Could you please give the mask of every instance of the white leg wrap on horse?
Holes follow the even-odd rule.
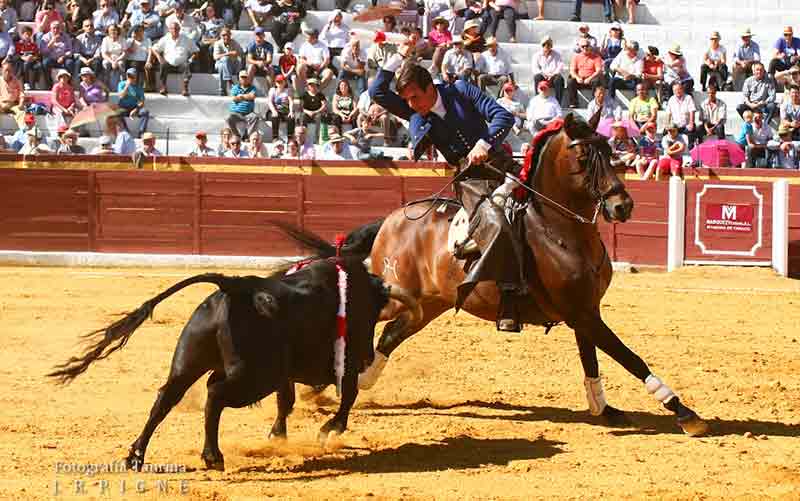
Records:
[[[646,378],[645,383],[646,390],[657,400],[664,404],[676,396],[673,391],[656,376],[651,374]]]
[[[363,372],[359,374],[358,383],[358,388],[361,390],[371,389],[375,384],[380,376],[388,361],[388,358],[380,352],[376,351],[373,363]]]
[[[584,380],[584,385],[586,390],[586,394],[590,412],[594,416],[601,415],[607,405],[604,389],[601,377],[591,378],[586,377]]]

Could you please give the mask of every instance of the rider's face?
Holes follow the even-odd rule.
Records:
[[[407,83],[400,92],[400,95],[415,112],[424,116],[428,114],[436,102],[437,94],[434,84],[430,84],[424,91],[415,83]]]

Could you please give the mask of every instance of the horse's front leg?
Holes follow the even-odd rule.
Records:
[[[596,348],[587,335],[576,331],[575,335],[579,353],[585,377],[584,382],[590,413],[594,416],[601,416],[609,426],[629,426],[633,424],[624,412],[611,406],[607,403],[602,380],[599,370]]]
[[[603,321],[600,317],[599,312],[596,312],[573,325],[574,330],[587,337],[590,341],[645,384],[646,390],[666,408],[676,415],[678,423],[685,433],[691,436],[699,436],[705,434],[708,430],[708,424],[697,415],[694,411],[682,404],[678,396],[659,378],[652,373],[644,361],[624,344],[619,338]]]

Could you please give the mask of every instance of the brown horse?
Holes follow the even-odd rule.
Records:
[[[683,405],[671,389],[652,373],[643,360],[624,345],[602,320],[599,305],[612,277],[612,266],[596,225],[598,210],[608,220],[624,222],[630,217],[633,202],[610,164],[610,148],[604,138],[594,133],[597,117],[589,124],[569,113],[561,130],[550,137],[541,149],[528,191],[534,191],[524,212],[524,235],[532,255],[528,261],[530,297],[520,311],[522,323],[544,326],[563,321],[574,330],[585,377],[587,396],[592,414],[603,416],[610,424],[628,424],[624,413],[606,404],[595,348],[601,349],[645,384],[646,390],[676,415],[683,430],[692,436],[704,434],[709,426],[691,410]],[[423,316],[419,321],[399,303],[393,301],[382,311],[381,320],[391,320],[385,327],[378,343],[375,362],[360,376],[360,387],[365,389],[374,385],[390,354],[404,341],[456,304],[457,287],[464,278],[464,261],[455,258],[446,245],[450,221],[457,208],[454,204],[433,201],[396,210],[383,221],[366,226],[351,234],[353,248],[370,249],[372,272],[412,293],[423,307]],[[463,304],[464,311],[493,322],[497,317],[500,295],[494,283],[481,282]],[[422,218],[408,217],[413,208]]]

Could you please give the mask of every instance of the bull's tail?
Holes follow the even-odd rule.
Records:
[[[356,229],[347,235],[341,250],[342,255],[357,257],[365,259],[370,255],[374,242],[385,219],[380,219]],[[286,223],[276,222],[275,225],[301,246],[314,252],[316,257],[327,258],[336,256],[337,250],[334,245],[315,234]]]
[[[82,355],[72,357],[64,363],[54,367],[54,371],[46,375],[55,379],[61,384],[69,383],[88,369],[93,362],[106,358],[116,351],[124,347],[132,335],[153,312],[156,306],[165,299],[184,288],[197,283],[212,283],[224,290],[232,287],[240,279],[215,273],[208,273],[194,276],[177,283],[161,293],[145,302],[138,308],[106,327],[89,333],[83,336],[90,344]]]

